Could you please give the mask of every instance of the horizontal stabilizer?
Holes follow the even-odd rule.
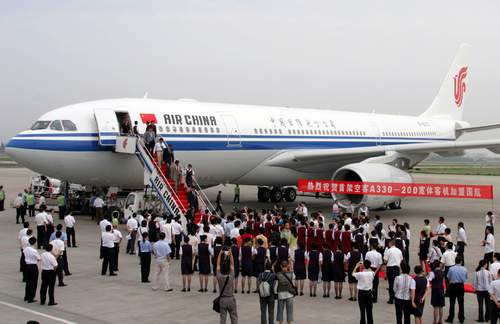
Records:
[[[461,135],[467,133],[477,132],[482,131],[495,129],[500,128],[500,123],[496,123],[498,124],[493,124],[485,125],[470,127],[460,128],[456,130],[457,134],[457,135]]]

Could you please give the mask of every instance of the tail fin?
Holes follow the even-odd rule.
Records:
[[[443,82],[437,95],[434,99],[431,105],[420,117],[433,118],[441,118],[458,120],[462,120],[462,114],[464,107],[464,98],[468,89],[466,78],[469,72],[468,67],[468,63],[470,48],[471,46],[466,44],[462,44]]]

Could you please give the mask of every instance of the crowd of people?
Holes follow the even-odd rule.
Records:
[[[434,227],[428,219],[423,220],[418,237],[412,240],[409,224],[393,219],[386,225],[377,214],[372,216],[366,206],[355,209],[344,209],[335,201],[330,218],[317,211],[310,213],[306,204],[302,201],[293,210],[277,207],[268,210],[236,209],[227,214],[204,211],[199,225],[190,221],[184,229],[179,219],[146,211],[134,214],[127,220],[125,236],[119,229],[118,219],[103,217],[99,224],[101,232],[100,256],[102,260],[101,275],[117,276],[121,241],[127,241],[126,253],[140,257],[140,282],[150,283],[153,290],[173,291],[169,275],[171,267],[180,267],[183,293],[193,289],[206,294],[210,287],[213,293],[219,293],[221,318],[224,323],[228,314],[233,324],[237,322],[236,295],[257,293],[260,301],[262,323],[293,321],[293,303],[296,296],[304,296],[343,299],[359,303],[360,323],[373,323],[373,305],[378,302],[379,280],[387,279],[389,288],[387,303],[394,305],[397,323],[409,323],[412,315],[417,323],[421,323],[426,300],[430,299],[435,323],[443,323],[445,302],[448,298],[449,310],[444,322],[453,322],[455,315],[455,304],[459,304],[457,316],[459,322],[465,321],[464,304],[465,283],[470,280],[478,302],[477,321],[497,323],[500,307],[500,253],[495,252],[495,214],[488,212],[485,216],[485,234],[480,240],[485,249],[473,277],[469,279],[464,263],[468,241],[465,225],[459,221],[454,229],[446,225],[443,217],[438,218]],[[20,270],[26,283],[25,298],[27,302],[35,302],[40,263],[41,274],[40,303],[45,304],[47,291],[49,296],[48,305],[55,305],[54,290],[57,280],[61,288],[66,285],[64,277],[70,275],[67,248],[75,246],[75,219],[69,212],[57,226],[45,205],[41,205],[33,219],[37,229],[31,229],[29,221],[25,221],[18,237],[21,252]],[[418,244],[418,262],[410,269],[410,244]],[[192,286],[195,273],[199,279],[196,288]]]

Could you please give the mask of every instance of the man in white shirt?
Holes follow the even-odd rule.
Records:
[[[337,200],[335,200],[332,206],[332,219],[334,220],[338,220],[340,215],[340,212],[341,210]]]
[[[467,237],[463,222],[459,222],[457,226],[458,226],[457,239],[457,247],[456,252],[457,250],[457,255],[461,256],[464,261],[464,255],[465,247],[467,244]]]
[[[484,241],[483,239],[484,253],[484,260],[486,260],[490,265],[493,261],[493,254],[495,251],[495,239],[492,233],[492,227],[487,227],[486,230],[486,237]]]
[[[37,246],[40,250],[45,240],[46,232],[47,218],[47,214],[45,211],[45,207],[44,205],[40,207],[40,211],[39,212],[35,217],[35,222],[37,226]]]
[[[113,224],[113,228],[112,232],[114,237],[113,243],[114,241],[114,271],[119,271],[118,267],[119,251],[120,244],[122,240],[123,237],[121,232],[118,229],[116,223],[114,226]]]
[[[239,228],[241,223],[240,220],[235,220],[234,223],[234,227],[229,234],[231,239],[236,238],[239,236],[240,236],[239,230],[241,229]]]
[[[495,252],[493,257],[494,261],[494,262],[489,265],[489,270],[493,281],[494,279],[495,281],[497,273],[500,269],[500,254],[499,252]]]
[[[104,232],[101,233],[102,257],[103,260],[102,265],[101,275],[106,275],[109,265],[109,276],[117,276],[114,272],[114,240],[115,238],[112,232],[112,225],[107,225]]]
[[[96,212],[96,217],[98,222],[100,222],[103,218],[103,211],[104,203],[103,199],[99,196],[97,196],[94,201],[93,206],[95,208]]]
[[[370,215],[369,214],[369,210],[365,203],[362,203],[358,210],[358,215],[361,216],[364,214],[366,216]]]
[[[485,223],[486,227],[492,227],[491,233],[494,235],[494,227],[496,220],[496,215],[492,212],[490,211],[489,210],[485,216]]]
[[[497,323],[497,322],[500,317],[500,272],[497,272],[495,276],[495,280],[491,282],[491,284],[488,290],[490,297],[491,301],[490,314],[491,323]]]
[[[55,234],[56,239],[55,239],[49,243],[52,244],[54,252],[57,256],[57,260],[58,266],[56,273],[58,278],[59,283],[58,286],[61,287],[67,286],[64,282],[64,271],[63,273],[64,266],[64,262],[63,255],[65,250],[65,246],[64,242],[61,238],[62,234],[59,230]]]
[[[136,218],[138,214],[134,213],[133,212],[132,217],[131,217],[127,220],[127,224],[126,224],[128,232],[129,237],[127,242],[127,246],[126,253],[131,254],[135,254],[135,243],[137,235],[139,224]]]
[[[357,279],[358,299],[358,303],[360,311],[361,318],[360,323],[365,324],[373,324],[373,302],[372,297],[373,281],[375,277],[375,273],[371,270],[372,264],[368,259],[363,262],[359,262],[355,267],[353,271],[353,277]],[[358,272],[361,265],[363,265],[364,269],[362,272]]]
[[[457,256],[457,251],[456,253],[453,249],[453,243],[449,242],[446,245],[446,250],[443,254],[440,261],[444,266],[444,274],[446,285],[447,288],[449,285],[448,277],[447,275],[450,268],[455,265],[455,260]]]
[[[111,222],[107,221],[109,220],[105,218],[103,219],[99,222],[99,225],[101,232],[106,232],[106,229],[107,225],[111,225],[112,226]]]
[[[33,236],[29,240],[29,245],[22,251],[25,257],[26,265],[25,273],[26,271],[26,283],[24,301],[31,303],[35,302],[35,298],[37,287],[39,271],[38,270],[38,263],[40,259],[40,256],[36,249],[33,248],[33,245],[35,245],[37,240]]]
[[[410,270],[410,266],[406,263],[401,263],[401,272],[403,273],[395,278],[393,290],[394,289],[395,302],[396,314],[396,323],[402,323],[402,319],[404,315],[404,323],[410,323],[412,310],[411,295],[415,289],[416,285],[415,281],[409,274]]]
[[[181,245],[182,235],[181,235],[183,230],[182,226],[180,223],[180,219],[177,217],[173,219],[172,226],[172,231],[174,236],[175,248],[173,252],[176,259],[180,259],[180,249]]]
[[[154,149],[155,154],[156,152],[158,166],[161,167],[163,162],[163,151],[166,146],[165,146],[163,138],[160,138],[158,142],[155,144]]]
[[[435,236],[441,236],[445,234],[445,231],[447,227],[445,223],[443,222],[445,221],[443,217],[439,217],[438,224],[435,229],[435,233],[434,231]]]
[[[401,262],[403,261],[403,255],[400,249],[395,246],[395,241],[391,240],[389,243],[389,247],[384,253],[384,260],[386,264],[386,271],[387,277],[389,284],[389,299],[388,303],[393,305],[394,301],[394,282],[395,278],[399,275]]]
[[[40,263],[42,272],[41,277],[40,302],[41,305],[44,305],[46,300],[47,291],[48,289],[49,301],[48,306],[58,305],[55,301],[54,294],[54,290],[56,279],[56,270],[58,266],[58,263],[55,256],[53,254],[53,248],[52,244],[48,244],[46,248],[46,252],[42,253],[40,259]]]
[[[64,222],[66,229],[67,239],[67,243],[68,247],[70,247],[77,248],[76,244],[75,229],[74,227],[76,222],[75,218],[70,213],[64,217]]]
[[[20,264],[20,271],[22,274],[22,282],[26,282],[26,263],[25,259],[24,252],[23,252],[26,247],[29,246],[29,240],[32,236],[33,233],[31,229],[28,228],[25,234],[21,238],[19,242],[20,244],[21,253]]]
[[[383,258],[381,254],[376,250],[376,246],[371,245],[371,250],[367,252],[364,259],[370,261],[371,269],[372,270],[374,274],[374,278],[372,284],[373,285],[372,290],[372,299],[373,303],[377,303],[378,295],[378,291],[379,279],[378,275],[381,268],[383,264]]]

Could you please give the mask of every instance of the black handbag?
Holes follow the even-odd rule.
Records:
[[[213,300],[213,306],[212,308],[215,312],[220,313],[220,299],[226,287],[229,280],[229,275],[226,279],[222,289],[221,290],[219,296]]]

